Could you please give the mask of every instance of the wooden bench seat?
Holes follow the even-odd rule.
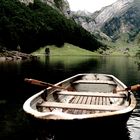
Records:
[[[106,93],[92,92],[82,92],[68,91],[62,91],[58,92],[55,94],[62,95],[77,96],[86,96],[101,97],[106,97],[110,98],[108,97],[113,98],[126,98],[126,95],[125,94],[121,94],[117,93],[119,94],[115,93]]]
[[[76,84],[81,83],[94,84],[94,83],[97,84],[107,84],[116,85],[116,83],[112,81],[98,80],[78,80],[72,83],[78,83]]]
[[[125,108],[125,106],[120,106],[106,105],[94,105],[80,104],[75,104],[65,103],[51,102],[44,102],[41,104],[37,106],[52,108],[56,108],[71,109],[86,110],[93,111],[91,110],[106,111],[114,111],[121,110]]]

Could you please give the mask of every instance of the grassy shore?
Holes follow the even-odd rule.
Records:
[[[93,51],[89,51],[78,47],[67,43],[65,43],[64,46],[60,47],[56,47],[55,45],[47,46],[41,48],[32,53],[32,55],[40,55],[45,54],[45,49],[48,48],[49,48],[50,52],[50,56],[69,56],[71,55],[75,56],[78,55],[76,56],[80,55],[89,56],[106,56],[104,55],[113,56],[136,56],[137,52],[138,54],[139,48],[138,46],[131,45],[127,46],[129,45],[119,45],[115,46],[116,44],[115,45],[113,44],[108,45],[112,47],[108,47],[107,49],[103,49],[99,48],[98,50],[91,52]]]
[[[126,41],[119,40],[114,43],[109,41],[103,41],[103,44],[106,44],[108,47],[106,50],[100,49],[97,51],[99,52],[106,55],[115,56],[135,56],[140,53],[140,48],[138,44],[134,42],[131,42],[127,43]]]
[[[64,46],[60,47],[57,47],[54,45],[43,47],[39,49],[32,53],[34,55],[38,55],[45,54],[45,49],[48,48],[49,48],[50,52],[50,55],[53,56],[65,56],[63,55],[67,56],[74,55],[74,56],[79,55],[100,55],[95,52],[89,51],[75,46],[67,43],[65,43]]]
[[[50,51],[50,56],[65,56],[63,57],[72,56],[106,56],[136,56],[140,57],[140,49],[138,45],[130,44],[111,44],[106,45],[111,47],[103,48],[99,48],[98,50],[94,51],[89,51],[73,45],[66,43],[61,47],[58,47],[54,45],[48,46],[47,46],[40,48],[34,52],[30,54],[27,54],[16,51],[5,51],[0,53],[0,61],[9,60],[14,60],[21,59],[19,60],[31,59],[35,57],[33,56],[37,56],[41,55],[42,56],[46,54],[45,51],[45,50],[47,47]]]

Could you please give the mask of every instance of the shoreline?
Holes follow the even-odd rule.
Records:
[[[6,51],[8,50],[5,51],[0,53],[0,61],[14,61],[19,60],[23,61],[24,60],[28,60],[37,59],[37,56],[34,56],[34,55],[21,52],[17,51]]]

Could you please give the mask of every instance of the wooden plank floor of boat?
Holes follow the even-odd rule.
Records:
[[[78,114],[87,114],[103,112],[108,111],[115,111],[121,109],[123,109],[123,106],[119,106],[119,105],[116,106],[112,105],[111,98],[116,98],[121,99],[126,97],[125,94],[121,94],[107,93],[87,92],[72,92],[60,91],[62,92],[57,92],[56,94],[59,98],[59,94],[62,98],[63,94],[65,96],[72,96],[72,97],[69,101],[64,103],[51,101],[49,102],[45,102],[40,105],[40,106],[48,108],[61,108],[65,113]]]
[[[106,107],[110,105],[112,105],[111,99],[109,98],[125,98],[125,95],[124,94],[120,94],[106,93],[89,92],[68,92],[70,91],[66,92],[66,91],[63,92],[64,91],[60,92],[57,94],[68,95],[77,95],[73,97],[75,98],[72,98],[69,103],[72,104],[79,104],[84,105],[82,104],[91,105],[99,105],[106,106]],[[108,111],[106,109],[102,110],[90,110],[86,109],[88,110],[76,109],[63,109],[63,113],[64,112],[75,114],[88,114],[100,112],[103,112]],[[111,111],[116,110],[112,108],[112,109],[109,110]],[[119,110],[119,107],[118,108]]]
[[[71,101],[70,103],[75,104],[85,104],[92,105],[90,104],[95,105],[111,105],[109,98],[103,97],[93,97],[79,96],[75,96]],[[96,110],[91,111],[87,110],[83,110],[71,109],[67,109],[66,111],[67,113],[78,114],[87,114],[96,113],[100,111],[94,111]]]

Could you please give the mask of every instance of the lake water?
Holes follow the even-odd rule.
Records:
[[[32,78],[44,81],[51,83],[55,83],[60,81],[64,79],[79,73],[104,73],[111,74],[117,77],[124,83],[128,86],[140,83],[140,73],[138,61],[138,58],[126,57],[101,57],[79,56],[65,56],[61,57],[57,56],[49,57],[41,56],[38,60],[34,61],[27,61],[19,62],[21,61],[11,62],[0,62],[0,81],[1,85],[0,98],[0,140],[29,140],[27,139],[34,140],[38,140],[37,136],[35,136],[23,112],[22,108],[24,101],[32,95],[41,90],[42,88],[34,85],[30,85],[24,82],[24,78]],[[137,106],[133,113],[128,121],[127,128],[129,135],[125,140],[140,140],[140,93],[136,92],[135,96],[137,100]]]

